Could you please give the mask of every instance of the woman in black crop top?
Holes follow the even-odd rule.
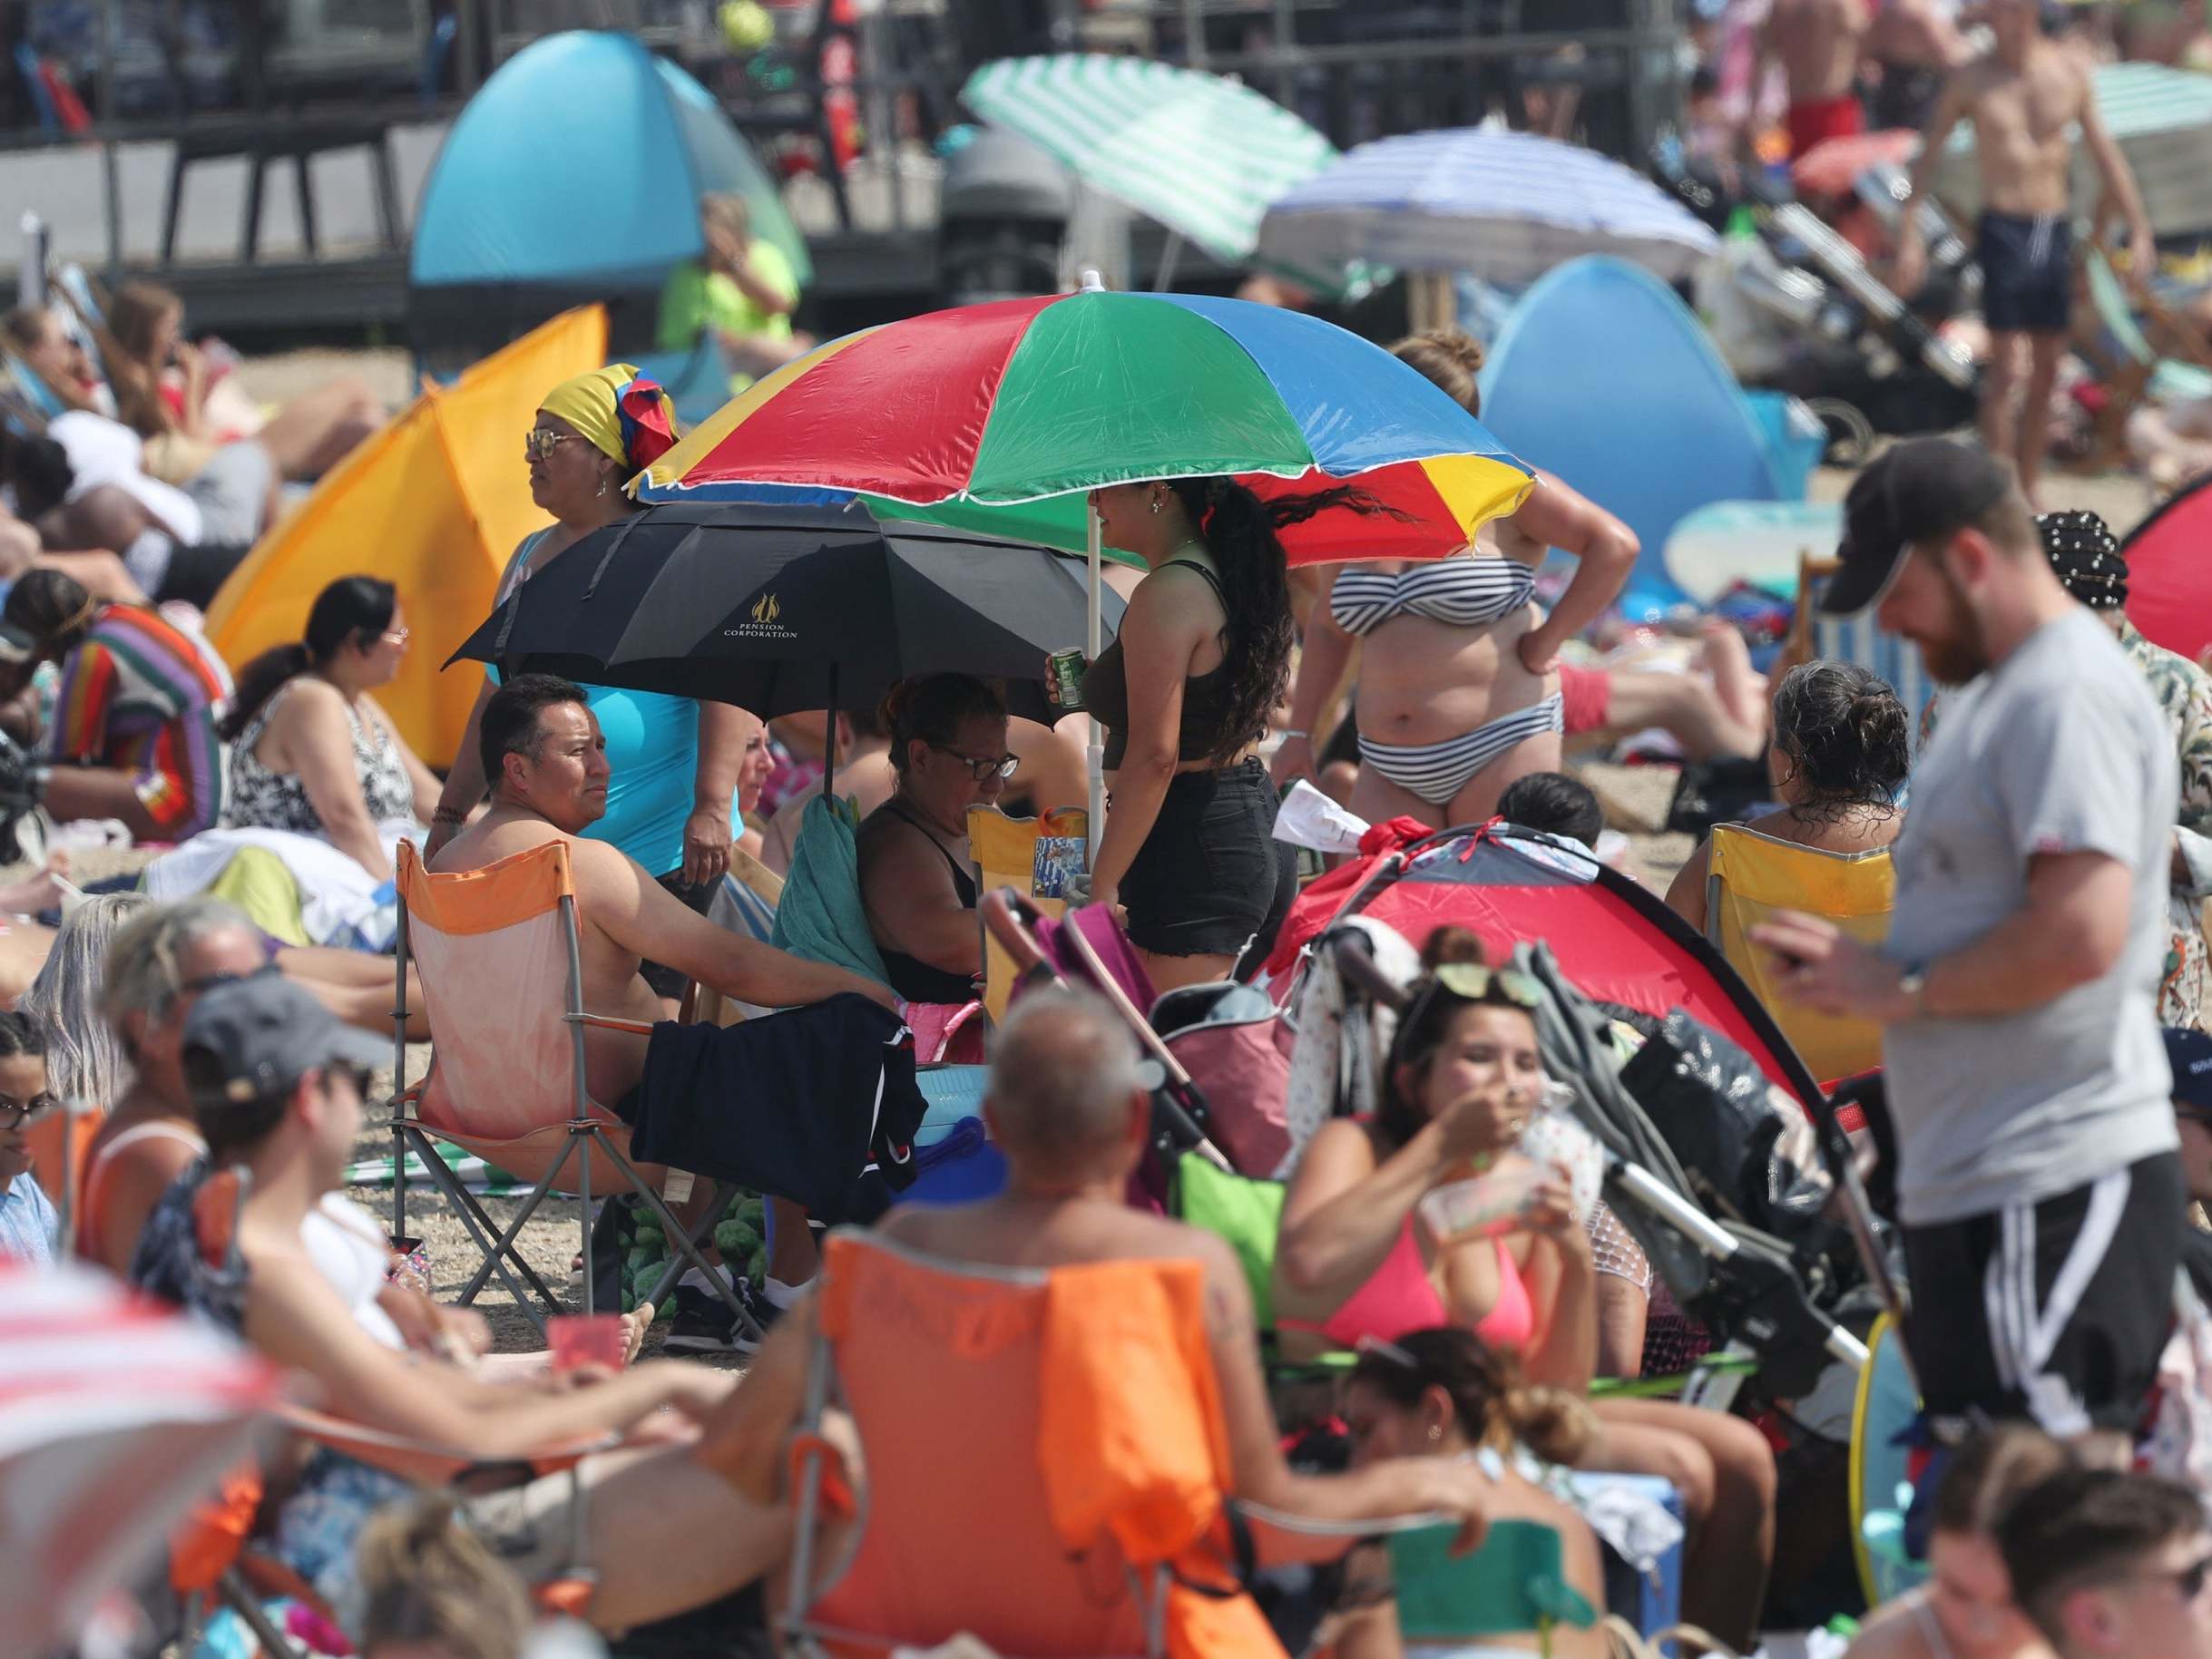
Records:
[[[910,1002],[964,1004],[972,1000],[984,963],[966,830],[968,808],[997,801],[1014,766],[1007,747],[1007,713],[998,693],[983,681],[964,675],[942,674],[900,682],[884,701],[881,717],[896,780],[892,796],[863,820],[857,834],[858,872],[870,931],[895,992]]]
[[[1251,753],[1284,689],[1293,637],[1285,558],[1276,528],[1337,504],[1365,512],[1377,505],[1358,490],[1338,489],[1266,503],[1227,477],[1118,484],[1091,492],[1106,543],[1140,555],[1150,571],[1130,597],[1117,639],[1088,669],[1083,707],[1105,727],[1104,757],[1112,794],[1092,876],[1092,900],[1121,906],[1130,940],[1144,956],[1157,991],[1229,977],[1241,953],[1263,956],[1295,895],[1295,851],[1271,839],[1277,801],[1264,768]]]

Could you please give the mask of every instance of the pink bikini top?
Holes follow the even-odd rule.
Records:
[[[1393,1248],[1377,1270],[1320,1328],[1322,1333],[1346,1348],[1356,1347],[1362,1337],[1392,1342],[1408,1332],[1446,1325],[1452,1322],[1434,1284],[1408,1215]],[[1501,1288],[1493,1307],[1473,1328],[1491,1348],[1516,1353],[1525,1349],[1536,1331],[1533,1304],[1516,1262],[1502,1238],[1494,1240]]]

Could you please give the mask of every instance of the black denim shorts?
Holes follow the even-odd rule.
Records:
[[[1121,884],[1119,896],[1127,912],[1129,937],[1136,946],[1153,954],[1174,956],[1250,953],[1255,961],[1269,949],[1297,892],[1297,850],[1272,838],[1277,800],[1263,763],[1255,758],[1223,769],[1175,775],[1151,829]]]

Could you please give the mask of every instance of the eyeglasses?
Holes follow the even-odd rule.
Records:
[[[402,628],[397,629],[385,632],[379,637],[383,642],[396,647],[405,647],[411,639],[411,629]]]
[[[1543,1009],[1546,1000],[1542,986],[1532,976],[1512,970],[1494,970],[1483,964],[1458,962],[1439,965],[1431,974],[1435,986],[1466,1000],[1483,1000],[1493,991],[1520,1007],[1532,1010]]]
[[[1019,757],[1010,754],[997,757],[982,757],[972,756],[946,745],[932,743],[929,747],[965,762],[975,783],[983,783],[994,776],[1003,779],[1012,777],[1019,766]]]
[[[19,1103],[0,1096],[0,1130],[13,1131],[20,1128],[27,1123],[39,1119],[59,1108],[60,1101],[50,1094],[42,1094]]]
[[[531,462],[549,457],[556,447],[568,441],[571,434],[544,428],[533,427],[525,435],[524,444],[525,458]]]

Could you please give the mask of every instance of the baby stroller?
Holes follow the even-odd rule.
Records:
[[[1313,892],[1305,902],[1331,906],[1325,922],[1294,912],[1287,932],[1308,932],[1307,961],[1326,950],[1351,997],[1391,1009],[1403,991],[1375,966],[1365,934],[1347,921],[1385,923],[1416,946],[1441,924],[1464,925],[1483,938],[1489,959],[1524,969],[1551,992],[1538,1032],[1549,1071],[1573,1089],[1573,1116],[1605,1148],[1605,1195],[1683,1309],[1756,1361],[1763,1391],[1782,1399],[1811,1394],[1832,1362],[1856,1368],[1865,1347],[1849,1328],[1893,1296],[1880,1239],[1827,1102],[1770,1020],[1717,952],[1649,893],[1569,843],[1498,824],[1444,832],[1379,854],[1329,894]],[[1617,1061],[1608,1029],[1614,1020],[1636,1030],[1644,1049],[1626,1068]],[[1374,1020],[1348,1017],[1341,1026],[1351,1042],[1373,1044]],[[1341,1074],[1377,1076],[1383,1057],[1370,1054]],[[1293,1123],[1300,1139],[1318,1126]]]
[[[1010,887],[984,895],[980,907],[984,923],[1023,976],[1100,992],[1133,1032],[1160,1075],[1154,1090],[1154,1155],[1143,1177],[1150,1197],[1163,1195],[1169,1173],[1181,1154],[1195,1151],[1225,1170],[1263,1174],[1272,1169],[1289,1147],[1281,1103],[1288,1055],[1287,1030],[1278,1009],[1258,990],[1231,982],[1183,987],[1156,999],[1146,970],[1106,910],[1086,906],[1056,920],[1047,917]]]

